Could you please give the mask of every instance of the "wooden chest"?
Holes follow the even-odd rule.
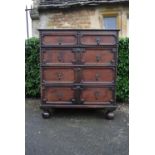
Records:
[[[116,108],[115,93],[116,70],[117,58],[118,36],[118,30],[101,30],[89,29],[85,30],[77,29],[40,29],[40,43],[41,85],[41,107],[44,111],[42,115],[45,118],[49,117],[52,109],[55,108],[101,108],[106,110],[106,116],[113,119],[113,112]]]

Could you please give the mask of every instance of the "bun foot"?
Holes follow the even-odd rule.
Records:
[[[106,115],[106,119],[110,120],[114,119],[114,113],[112,112],[108,112]]]
[[[46,119],[49,118],[50,118],[51,114],[48,112],[43,112],[42,114],[42,118]]]

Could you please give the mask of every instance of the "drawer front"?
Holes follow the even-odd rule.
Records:
[[[83,99],[85,104],[95,104],[95,102],[101,104],[103,104],[103,102],[112,102],[114,98],[114,93],[112,89],[110,88],[86,88],[82,91],[81,96],[82,100]]]
[[[113,34],[108,34],[107,32],[107,34],[100,32],[92,32],[94,33],[84,32],[86,33],[82,33],[80,40],[80,43],[83,45],[98,45],[96,46],[103,45],[116,45],[117,41],[116,36]]]
[[[53,82],[59,82],[57,83],[62,82],[74,82],[75,78],[74,71],[72,68],[64,68],[66,69],[62,68],[44,68],[42,71],[42,78],[44,81]]]
[[[62,46],[66,45],[64,46],[69,45],[67,46],[72,45],[76,45],[77,43],[77,37],[75,32],[51,32],[47,33],[48,32],[42,34],[42,45],[49,46],[53,46],[51,45],[56,46]]]
[[[83,54],[82,61],[86,64],[91,64],[95,63],[100,64],[115,64],[115,53],[114,51],[116,50],[112,49],[86,49],[84,53]]]
[[[84,70],[83,68],[82,75],[82,81],[83,83],[88,82],[113,82],[115,78],[115,73],[114,68],[85,68]]]
[[[89,86],[89,87],[80,88],[80,86],[72,87],[64,87],[60,86],[56,87],[44,87],[43,85],[42,90],[42,101],[43,101],[48,104],[48,103],[57,104],[70,104],[74,105],[95,104],[109,104],[113,103],[115,98],[114,93],[114,88],[112,87],[93,87]]]
[[[46,101],[46,103],[51,102],[56,102],[62,104],[65,102],[71,102],[71,101],[74,97],[74,91],[70,88],[66,87],[68,88],[64,87],[66,88],[62,87],[47,87],[43,89],[42,92],[42,99]]]
[[[74,53],[69,49],[54,49],[50,50],[44,49],[43,51],[42,49],[41,56],[41,60],[43,64],[54,63],[59,63],[59,64],[63,63],[72,64],[73,61],[75,61],[74,57]]]

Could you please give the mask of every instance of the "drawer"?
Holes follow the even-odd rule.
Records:
[[[59,83],[64,82],[70,82],[68,83],[72,82],[70,83],[74,82],[75,78],[74,71],[72,68],[43,68],[42,71],[42,78],[44,81],[51,82],[55,82]]]
[[[115,48],[111,49],[92,49],[94,48],[90,49],[88,48],[84,50],[86,51],[84,53],[83,51],[82,62],[84,62],[86,64],[93,64],[95,63],[104,65],[102,64],[115,64],[116,50]]]
[[[60,68],[53,67],[55,68],[48,67],[42,68],[42,77],[43,81],[41,82],[47,81],[45,82],[67,83],[75,83],[73,82],[80,83],[113,83],[115,80],[115,68],[113,67],[103,67],[97,68],[95,67],[91,68],[84,66],[82,67],[71,68],[65,67],[66,68],[60,67],[62,68],[58,67]]]
[[[58,65],[58,63],[61,64],[72,64],[73,61],[75,61],[74,56],[74,54],[71,49],[43,49],[41,53],[41,63],[44,64],[53,64],[57,63]]]
[[[72,87],[64,86],[60,86],[52,87],[47,86],[47,87],[42,86],[42,101],[43,101],[48,104],[70,104],[75,105],[80,104],[78,105],[91,104],[109,104],[114,102],[115,97],[114,87],[105,87],[101,86],[97,87],[85,86],[70,86]]]
[[[103,104],[103,102],[113,102],[114,100],[114,92],[112,88],[105,88],[107,87],[99,88],[94,88],[88,87],[90,88],[86,88],[82,91],[81,96],[82,100],[84,100],[84,104]]]
[[[74,90],[72,88],[66,87],[43,87],[42,92],[42,100],[46,101],[46,103],[51,102],[57,102],[59,104],[69,103],[70,102],[71,104],[71,101],[74,97]]]
[[[82,71],[82,77],[81,81],[84,83],[93,82],[110,82],[108,83],[114,82],[115,78],[115,68],[83,68]]]
[[[77,43],[77,37],[76,32],[72,31],[71,32],[67,32],[63,31],[64,32],[58,31],[54,31],[52,32],[43,32],[41,35],[41,40],[42,45],[49,46],[65,46],[76,45]]]
[[[115,34],[113,33],[96,32],[90,32],[92,33],[87,32],[83,32],[81,35],[80,39],[80,43],[83,45],[98,45],[96,46],[105,45],[116,45],[117,43],[117,39]]]

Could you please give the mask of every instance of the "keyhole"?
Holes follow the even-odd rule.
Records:
[[[63,54],[64,53],[60,52],[57,58],[59,62],[63,62]]]

